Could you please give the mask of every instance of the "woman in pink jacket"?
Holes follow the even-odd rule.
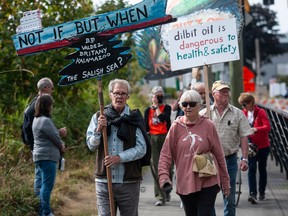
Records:
[[[186,216],[203,216],[212,215],[217,194],[220,190],[221,187],[224,195],[228,196],[230,192],[230,183],[223,150],[215,127],[212,121],[207,118],[198,114],[199,110],[201,107],[201,96],[194,90],[184,92],[180,99],[179,104],[185,115],[178,117],[173,123],[167,135],[161,151],[158,167],[159,183],[164,190],[171,188],[172,183],[169,177],[169,170],[172,160],[174,161],[176,169],[176,192],[180,197],[183,204]],[[208,177],[199,177],[199,173],[193,171],[192,169],[195,155],[205,153],[212,153],[219,174]]]
[[[248,201],[253,204],[257,204],[257,182],[256,180],[257,164],[258,161],[259,179],[259,200],[261,201],[265,200],[265,191],[267,183],[267,163],[268,157],[270,150],[270,145],[268,135],[271,128],[270,123],[265,110],[255,105],[255,98],[249,93],[243,93],[239,96],[238,101],[243,107],[243,112],[248,119],[250,125],[253,132],[253,134],[249,136],[249,143],[252,143],[256,145],[258,149],[257,155],[249,155],[248,160],[249,167],[248,174],[249,190],[249,194]]]

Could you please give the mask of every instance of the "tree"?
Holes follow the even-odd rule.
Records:
[[[60,81],[59,71],[69,63],[64,57],[71,53],[72,49],[67,47],[48,51],[28,56],[17,56],[11,37],[16,33],[16,27],[20,24],[20,20],[23,12],[39,8],[42,12],[42,27],[48,27],[90,16],[94,13],[92,0],[45,0],[41,1],[27,0],[2,0],[0,4],[0,45],[1,49],[0,56],[0,90],[1,94],[0,101],[0,112],[4,118],[1,118],[1,122],[13,124],[3,128],[11,130],[15,138],[20,137],[14,129],[19,128],[23,117],[21,114],[27,104],[36,93],[36,84],[39,79],[46,76],[51,78],[54,83],[55,83],[53,97],[56,103],[54,109],[56,125],[68,124],[67,119],[69,119],[69,126],[72,135],[70,140],[73,144],[81,142],[84,140],[86,127],[91,117],[88,113],[92,113],[98,109],[97,90],[97,81],[96,79],[67,87],[60,87],[56,84]],[[135,58],[117,73],[105,76],[103,86],[106,87],[110,79],[115,77],[128,79],[133,87],[134,83],[141,79],[141,73],[139,73],[139,67],[136,63]],[[97,13],[104,13],[124,8],[127,4],[122,0],[106,1],[103,7],[100,7]],[[123,46],[133,46],[132,33],[129,32],[118,36],[123,42]],[[108,94],[105,90],[104,98],[108,98]],[[29,73],[27,71],[33,72],[33,76]],[[77,112],[80,110],[85,110],[85,112]],[[138,91],[133,89],[134,94]],[[131,52],[133,55],[133,48]]]
[[[35,93],[36,91],[36,83],[41,77],[48,76],[53,80],[55,84],[59,81],[58,71],[65,66],[66,62],[63,57],[68,54],[67,49],[65,48],[41,53],[29,56],[18,57],[11,39],[11,36],[15,34],[16,27],[20,24],[20,20],[23,12],[39,8],[42,12],[42,26],[47,27],[80,18],[86,17],[93,12],[93,6],[92,1],[80,0],[45,0],[41,1],[27,0],[3,0],[0,4],[0,30],[1,34],[0,39],[1,48],[0,57],[0,89],[2,96],[0,100],[0,108],[5,109],[7,113],[12,113],[16,111],[22,98],[26,98]],[[66,95],[68,92],[64,90],[60,93]],[[30,73],[24,71],[30,71],[34,74],[34,78]],[[53,96],[57,99],[58,95],[56,92]]]
[[[0,90],[1,94],[0,101],[0,153],[1,157],[0,170],[0,180],[1,184],[0,193],[0,206],[1,212],[5,215],[36,215],[36,209],[38,206],[38,201],[31,192],[31,183],[29,174],[34,167],[30,163],[26,163],[27,160],[31,160],[31,152],[23,147],[20,136],[20,127],[23,117],[24,107],[36,93],[36,85],[38,80],[45,76],[50,77],[55,82],[53,96],[55,103],[53,110],[53,119],[58,127],[67,126],[69,136],[64,139],[69,151],[66,152],[67,158],[71,158],[70,162],[87,160],[89,153],[85,141],[86,130],[92,114],[98,109],[97,88],[97,81],[96,79],[67,87],[60,87],[56,85],[60,81],[59,71],[69,63],[63,58],[73,51],[70,47],[52,50],[28,56],[17,56],[11,37],[15,33],[16,28],[19,24],[22,12],[32,10],[39,8],[42,12],[42,23],[43,27],[54,26],[58,24],[90,16],[93,14],[92,0],[43,0],[39,1],[31,0],[1,0],[0,5]],[[115,77],[128,79],[133,86],[131,80],[136,81],[139,75],[135,62],[128,65],[120,72],[105,76],[103,85],[107,90],[107,84],[109,80]],[[134,107],[146,106],[144,99],[133,91],[133,95],[130,98],[129,103]],[[131,37],[132,33],[122,34],[119,39],[123,40]],[[56,201],[55,206],[61,205],[61,209],[63,203]],[[115,10],[115,7],[108,8],[106,12]],[[127,46],[129,40],[126,40],[122,46]],[[108,91],[105,91],[104,97],[108,98]],[[34,76],[26,72],[28,71],[33,72]]]
[[[258,38],[260,45],[260,54],[261,64],[270,63],[273,56],[280,55],[288,51],[280,46],[279,38],[283,36],[279,32],[278,23],[276,19],[276,12],[271,10],[267,7],[263,7],[261,4],[251,5],[251,14],[253,19],[244,29],[243,35],[244,37],[244,64],[252,69],[252,62],[255,61],[255,39]]]

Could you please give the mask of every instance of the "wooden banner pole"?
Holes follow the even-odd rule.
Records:
[[[199,78],[200,68],[196,67],[198,68],[192,68],[192,75],[191,86],[191,90],[192,88],[195,84]]]
[[[210,104],[209,89],[208,73],[208,65],[204,65],[203,68],[204,72],[204,76],[205,90],[205,98],[206,102],[207,114],[209,118],[210,119],[211,119]]]
[[[112,183],[111,173],[110,168],[106,166],[107,181],[108,187],[109,199],[111,216],[115,216],[114,198],[113,194]],[[104,102],[102,86],[102,80],[100,79],[98,79],[98,98],[100,106],[100,115],[104,115]],[[105,125],[102,130],[102,134],[104,147],[104,150],[105,158],[108,154],[109,156],[108,148],[107,131]]]

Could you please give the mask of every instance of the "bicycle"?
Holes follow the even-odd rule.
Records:
[[[236,187],[235,196],[236,194],[235,201],[236,207],[238,206],[240,199],[240,197],[242,193],[241,189],[242,181],[241,172],[242,172],[239,166],[236,178]],[[251,157],[255,157],[255,154],[256,156],[258,149],[257,151],[257,146],[255,144],[251,143],[249,143],[249,149],[248,158]],[[240,160],[239,156],[238,158],[238,162]]]

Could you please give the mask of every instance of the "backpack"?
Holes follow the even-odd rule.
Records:
[[[21,136],[22,140],[25,145],[29,145],[31,150],[33,150],[34,140],[32,129],[32,125],[34,117],[35,109],[35,105],[37,97],[35,97],[27,107],[24,112],[23,122],[21,126]]]

